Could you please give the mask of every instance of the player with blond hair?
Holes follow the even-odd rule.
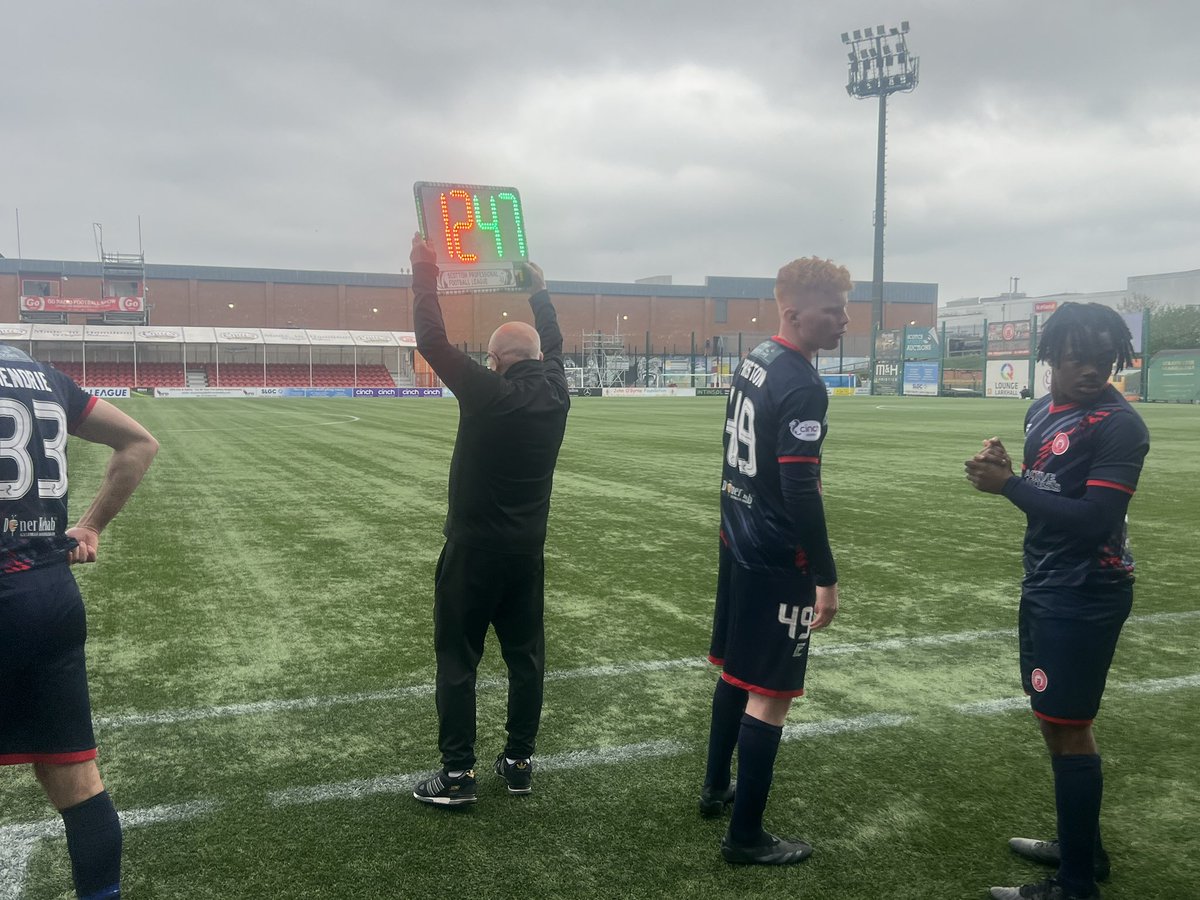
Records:
[[[732,384],[725,426],[718,584],[709,660],[723,669],[714,691],[706,774],[700,798],[701,815],[716,816],[732,803],[732,818],[720,849],[727,862],[776,865],[798,863],[813,853],[805,841],[782,839],[764,830],[762,822],[786,715],[794,698],[803,694],[810,632],[828,625],[838,610],[837,573],[827,534],[820,483],[821,448],[827,432],[828,393],[812,361],[819,350],[837,348],[848,324],[847,301],[852,282],[847,270],[831,261],[812,257],[794,260],[779,270],[774,291],[780,322],[777,335],[755,347],[740,364]],[[736,790],[729,769],[736,748],[739,762]]]

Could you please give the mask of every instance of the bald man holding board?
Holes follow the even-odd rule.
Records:
[[[414,322],[418,351],[459,401],[460,418],[449,474],[449,508],[444,530],[446,540],[435,574],[434,640],[436,656],[436,697],[442,770],[414,786],[416,800],[449,807],[475,802],[476,674],[489,625],[495,630],[508,671],[507,743],[493,766],[512,794],[530,794],[535,742],[542,706],[544,667],[543,593],[544,577],[543,553],[553,476],[570,404],[562,354],[562,336],[541,269],[529,262],[518,263],[531,291],[529,301],[536,325],[510,321],[498,327],[489,340],[486,368],[449,343],[439,303],[437,252],[418,232],[412,242]]]

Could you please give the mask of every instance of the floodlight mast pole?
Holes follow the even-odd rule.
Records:
[[[874,236],[870,362],[870,372],[873,392],[875,381],[875,337],[883,326],[883,278],[884,256],[886,128],[887,96],[892,93],[915,90],[919,76],[919,59],[909,55],[906,42],[910,23],[903,21],[899,27],[886,30],[881,24],[841,35],[843,43],[851,47],[847,93],[859,100],[873,95],[879,98]],[[894,47],[884,42],[891,38]]]

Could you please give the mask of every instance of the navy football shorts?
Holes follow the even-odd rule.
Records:
[[[96,757],[84,657],[86,622],[82,600],[74,578],[66,563],[0,577],[0,764],[42,763],[65,764],[85,761]]]
[[[794,697],[803,695],[815,591],[811,576],[800,571],[764,572],[745,569],[738,565],[729,550],[722,544],[719,559],[718,586],[709,661],[723,667],[723,679],[735,686],[770,697]]]
[[[1132,584],[1111,588],[1033,588],[1023,590],[1019,610],[1020,667],[1023,685],[1035,715],[1050,722],[1069,725],[1089,725],[1098,713],[1108,673],[1122,627],[1130,612],[1132,604]]]

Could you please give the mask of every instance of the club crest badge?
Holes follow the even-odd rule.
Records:
[[[1031,674],[1031,685],[1036,692],[1041,693],[1045,691],[1048,685],[1048,677],[1042,668],[1035,668]]]

